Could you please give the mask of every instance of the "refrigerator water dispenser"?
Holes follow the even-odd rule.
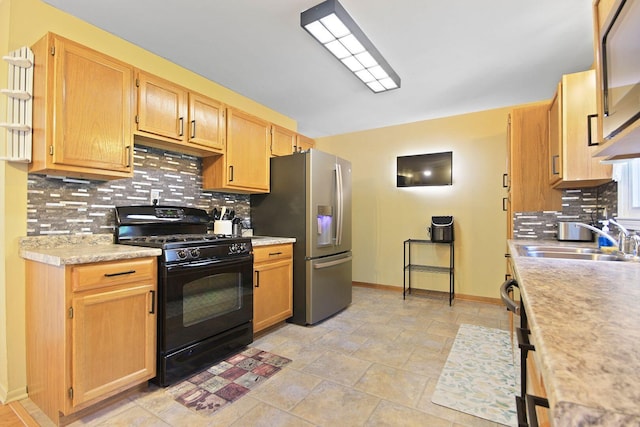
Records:
[[[332,243],[333,214],[331,206],[321,205],[317,207],[317,240],[318,246],[322,246],[331,245]]]

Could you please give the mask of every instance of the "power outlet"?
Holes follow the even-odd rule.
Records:
[[[160,190],[158,189],[153,189],[151,190],[150,191],[150,205],[159,204],[160,198]]]

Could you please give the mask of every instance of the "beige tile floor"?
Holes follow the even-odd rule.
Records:
[[[286,324],[255,340],[252,346],[292,359],[284,369],[240,399],[210,416],[203,416],[177,403],[162,389],[154,386],[104,410],[74,422],[73,426],[287,426],[494,426],[498,424],[430,403],[432,394],[460,324],[466,323],[508,330],[507,312],[502,306],[458,300],[450,308],[447,300],[432,296],[410,296],[403,301],[401,293],[355,286],[352,305],[337,315],[313,327]],[[41,425],[52,425],[29,400],[21,402]]]

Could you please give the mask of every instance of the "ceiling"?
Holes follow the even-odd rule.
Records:
[[[300,27],[300,13],[323,0],[43,0],[50,4],[296,120],[299,132],[311,137],[320,137],[478,111],[551,98],[561,75],[589,69],[593,63],[591,0],[394,0],[339,0],[345,8],[402,79],[402,88],[384,93],[374,94]]]

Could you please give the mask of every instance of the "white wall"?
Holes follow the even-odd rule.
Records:
[[[433,215],[453,215],[455,222],[456,294],[481,298],[499,298],[499,286],[504,279],[505,265],[506,213],[502,211],[502,199],[507,193],[502,187],[502,176],[506,169],[506,129],[508,108],[499,109],[317,139],[317,148],[351,160],[353,169],[353,246],[354,258],[353,281],[403,287],[403,241],[408,238],[428,239],[427,228]],[[443,151],[453,151],[453,185],[440,187],[395,188],[396,156],[428,153]],[[417,274],[413,276],[420,282],[419,287],[432,288],[432,277],[438,290],[448,290],[448,277]],[[438,251],[437,257],[442,258],[447,256]]]

